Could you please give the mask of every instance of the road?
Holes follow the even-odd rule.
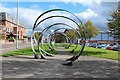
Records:
[[[6,44],[1,44],[0,47],[0,54],[3,54],[9,52],[17,50],[16,49],[16,43],[8,43]],[[22,49],[28,47],[30,47],[30,42],[27,42],[23,43],[19,43],[18,45],[18,49]]]

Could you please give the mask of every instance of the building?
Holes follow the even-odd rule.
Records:
[[[2,40],[8,40],[12,37],[16,38],[17,28],[17,20],[9,14],[5,12],[0,12],[0,33],[2,36]],[[23,23],[19,21],[18,24],[18,39],[21,40],[25,38],[26,36],[26,25]]]

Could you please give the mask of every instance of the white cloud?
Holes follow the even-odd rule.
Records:
[[[50,5],[50,8],[54,8],[52,9],[58,8],[58,6],[54,5]]]
[[[41,7],[37,4],[35,4],[30,7],[33,9],[39,9]]]
[[[84,5],[89,6],[94,4],[98,4],[98,6],[101,2],[101,0],[60,0],[66,3],[69,3],[70,2],[74,4],[76,3],[80,3]]]
[[[89,6],[88,9],[87,8],[84,12],[78,13],[73,13],[76,14],[82,21],[83,22],[87,21],[88,19],[92,20],[93,24],[97,26],[102,30],[107,29],[106,23],[107,21],[106,19],[110,11],[116,8],[116,5],[113,3],[100,3],[100,0],[97,1],[99,2],[95,2],[98,0],[93,1],[95,0],[84,1],[86,0],[82,1],[84,0],[78,1],[80,0],[74,0],[77,1],[82,4],[85,5]],[[34,5],[29,8],[27,8],[19,7],[19,13],[20,17],[19,15],[20,20],[26,24],[28,29],[32,28],[34,23],[34,22],[39,15],[43,12],[40,8],[38,9],[39,6],[38,5]],[[62,22],[67,23],[73,26],[76,26],[70,22],[67,21],[67,20],[60,18],[54,18],[52,19],[51,19],[47,21],[45,21],[47,22],[43,24],[39,27],[42,29],[45,27],[46,27],[52,23],[58,22]],[[3,4],[2,6],[0,3],[0,6],[2,10],[3,11],[7,12],[13,16],[16,17],[16,9],[17,11],[16,7],[12,8],[5,7],[7,6]],[[42,19],[49,16],[56,15],[62,15],[67,16],[74,19],[71,15],[65,13],[57,12],[54,12],[50,13],[44,16]],[[49,6],[52,8],[56,8],[58,6],[54,5]],[[31,30],[28,30],[27,33],[30,33]],[[69,0],[68,1],[69,3]],[[92,2],[89,2],[90,1]]]
[[[92,20],[93,24],[99,27],[99,29],[103,30],[107,30],[107,24],[106,26],[107,20],[107,18],[110,17],[110,13],[114,11],[114,9],[115,11],[118,5],[117,1],[118,2],[119,1],[111,0],[106,1],[108,0],[62,0],[63,2],[67,3],[71,2],[69,3],[73,3],[73,6],[76,2],[77,3],[87,6],[89,8],[87,10],[81,13],[76,13],[76,14],[83,22],[88,20],[88,19]]]
[[[88,9],[87,10],[81,13],[75,15],[79,16],[84,17],[82,18],[88,19],[92,17],[97,17],[99,15],[93,11],[94,10]]]
[[[20,19],[26,23],[27,25],[32,26],[36,19],[42,12],[39,10],[30,9],[26,8],[19,8],[19,13]],[[24,12],[23,13],[23,11],[24,11]]]
[[[81,13],[76,13],[76,14],[80,19],[82,22],[87,22],[85,21],[91,20],[93,23],[93,25],[98,26],[99,29],[104,31],[107,30],[107,25],[106,24],[107,20],[105,16],[104,16],[99,13],[97,13],[90,9],[87,9],[87,10]]]

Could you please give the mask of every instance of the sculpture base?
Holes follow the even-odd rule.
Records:
[[[55,57],[51,54],[46,54],[46,56]]]
[[[73,50],[69,53],[74,53],[74,48]]]
[[[72,62],[68,62],[68,63],[61,64],[67,66],[72,66],[74,64]]]
[[[40,59],[46,59],[42,54]]]
[[[34,54],[34,58],[36,59],[40,59],[39,55],[38,54]]]

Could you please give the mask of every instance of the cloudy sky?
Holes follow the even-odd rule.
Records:
[[[73,0],[59,0],[59,2],[55,1],[49,1],[49,0],[45,2],[42,0],[42,2],[38,1],[34,1],[33,3],[33,1],[29,2],[30,1],[24,2],[25,1],[19,2],[19,17],[20,21],[24,22],[26,24],[27,30],[27,35],[31,34],[30,33],[35,20],[39,15],[45,11],[53,9],[64,9],[69,11],[73,13],[79,17],[83,23],[87,21],[87,20],[91,20],[96,27],[97,25],[100,30],[101,31],[106,31],[108,29],[107,24],[106,26],[107,20],[105,19],[110,18],[111,11],[112,12],[117,9],[118,4],[117,2],[113,0],[114,1],[108,2],[109,1],[104,1],[104,2],[100,0],[74,0],[74,3]],[[8,2],[5,0],[5,1],[0,3],[0,9],[1,9],[0,11],[6,12],[10,14],[11,16],[16,17],[17,7],[17,2]],[[53,23],[53,22],[58,20],[57,17],[56,19],[50,20],[49,20],[45,23],[41,25],[40,26],[39,30],[41,30],[45,27],[49,25],[48,23]],[[71,17],[73,17],[66,13],[62,13],[58,12],[60,13],[52,13],[45,16],[45,17],[48,16],[55,14],[60,14],[65,15]],[[59,21],[63,21],[65,20],[59,19]],[[70,24],[73,26],[76,26],[72,24]],[[97,37],[100,38],[100,35]]]

